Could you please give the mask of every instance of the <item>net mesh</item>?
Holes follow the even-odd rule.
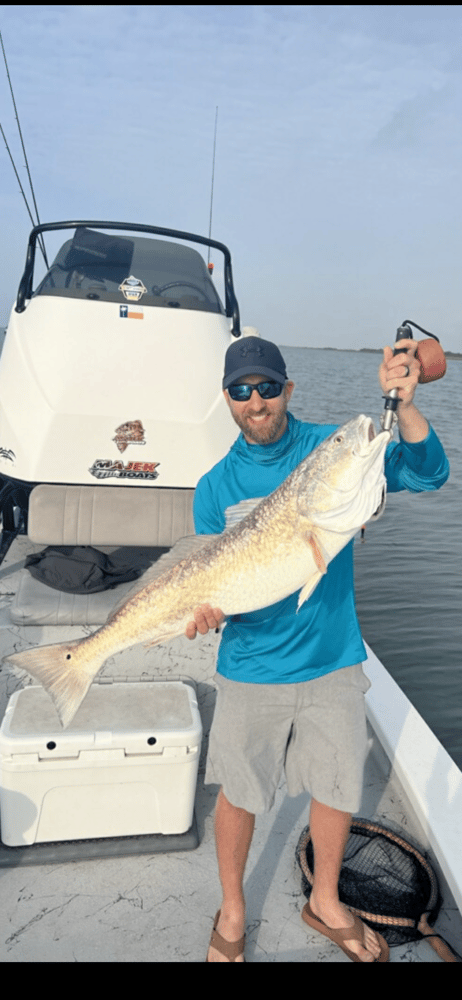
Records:
[[[430,926],[435,922],[441,905],[441,900],[436,877],[428,861],[422,852],[393,832],[368,820],[354,818],[352,822],[339,880],[339,899],[373,929],[381,933],[390,947],[422,939],[423,935],[417,930],[420,919],[425,912]],[[302,873],[302,887],[304,894],[308,899],[312,887],[314,867],[313,849],[309,827],[301,833],[296,853]]]

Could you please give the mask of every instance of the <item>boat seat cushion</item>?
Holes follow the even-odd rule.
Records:
[[[10,608],[10,616],[13,623],[20,625],[91,625],[98,626],[104,624],[110,614],[125,602],[129,596],[136,593],[161,574],[208,542],[214,536],[190,536],[181,539],[169,550],[158,549],[120,550],[120,559],[142,569],[142,573],[135,582],[123,583],[112,589],[89,594],[73,594],[56,590],[34,578],[27,569],[22,569],[18,588]],[[115,560],[118,554],[111,550],[111,558]]]
[[[122,588],[128,593],[131,583],[122,584],[114,590],[108,590],[84,595],[58,591],[32,577],[27,570],[23,570],[18,589],[10,609],[10,616],[13,623],[23,626],[30,625],[102,625],[106,620],[114,604],[122,595]]]
[[[31,541],[38,544],[66,546],[73,545],[110,546],[114,545],[135,546],[172,546],[180,538],[194,533],[192,509],[194,489],[155,489],[136,487],[109,487],[41,485],[33,489],[29,501],[28,534]]]

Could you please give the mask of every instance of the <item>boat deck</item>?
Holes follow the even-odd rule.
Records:
[[[79,860],[77,843],[75,861],[25,865],[18,854],[18,863],[0,868],[1,899],[0,920],[0,962],[203,962],[220,896],[214,849],[213,816],[217,788],[203,783],[206,743],[214,705],[213,671],[217,639],[215,635],[191,643],[184,638],[157,648],[136,647],[111,659],[103,669],[105,676],[121,679],[192,677],[196,683],[204,732],[204,742],[196,798],[196,819],[200,843],[196,850]],[[282,782],[271,814],[258,817],[246,873],[247,923],[246,961],[255,962],[340,962],[349,960],[339,949],[302,923],[300,915],[304,900],[295,852],[301,832],[308,823],[309,795],[288,798]],[[427,847],[426,838],[376,737],[368,760],[361,816],[378,820]],[[26,553],[32,549],[26,537],[18,537],[0,568],[0,657],[29,643],[44,644],[88,634],[88,626],[18,626],[11,623],[9,608],[18,585]],[[439,884],[445,901],[435,927],[453,947],[461,951],[462,917],[443,879]],[[428,942],[422,941],[391,948],[390,962],[428,962],[441,961]],[[9,696],[23,683],[4,666],[0,676],[0,715],[4,713]]]

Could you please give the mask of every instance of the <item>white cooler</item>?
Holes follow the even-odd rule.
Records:
[[[91,688],[69,727],[62,730],[53,702],[41,686],[30,686],[18,691],[10,698],[0,731],[0,789],[1,839],[5,845],[14,846],[79,839],[119,837],[148,834],[178,834],[188,831],[192,823],[202,730],[195,692],[192,686],[182,681],[154,681],[150,682],[95,683]]]

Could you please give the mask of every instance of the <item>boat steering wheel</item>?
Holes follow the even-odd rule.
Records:
[[[203,290],[198,286],[191,282],[185,281],[175,281],[160,287],[156,286],[153,287],[153,292],[159,295],[168,290],[175,287],[185,287],[192,288],[198,292],[201,296],[203,298],[207,301],[207,296]]]

